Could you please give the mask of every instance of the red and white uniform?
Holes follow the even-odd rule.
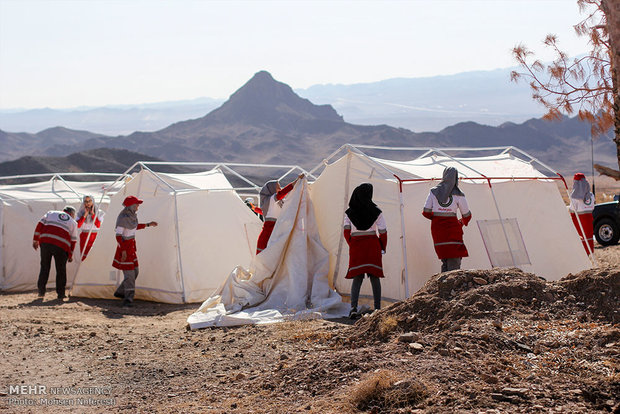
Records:
[[[79,237],[80,241],[80,249],[82,253],[82,260],[84,260],[88,254],[96,238],[103,219],[104,213],[98,210],[96,214],[92,213],[89,220],[87,220],[87,214],[84,215],[77,220],[77,224],[80,231]],[[90,237],[88,236],[90,232]]]
[[[433,240],[436,253],[439,259],[444,259],[464,257],[468,257],[468,252],[463,241],[463,233],[462,226],[468,224],[472,216],[464,196],[452,195],[444,205],[440,203],[431,191],[427,198],[422,214],[427,218],[431,220],[431,233]],[[457,216],[457,209],[461,214],[462,218],[460,221]]]
[[[385,252],[387,244],[387,229],[385,220],[382,213],[381,213],[370,228],[363,230],[358,230],[345,213],[344,222],[344,237],[349,246],[349,266],[346,278],[350,279],[356,276],[367,273],[377,277],[383,278],[384,276],[382,265],[382,251]]]
[[[137,250],[135,240],[136,231],[145,228],[147,224],[141,223],[134,229],[129,229],[122,227],[116,227],[116,233],[117,247],[112,266],[117,269],[124,270],[133,270],[139,267],[137,256]],[[122,260],[122,253],[126,251],[126,257]]]
[[[48,211],[39,221],[34,232],[33,241],[55,245],[66,251],[69,259],[72,259],[72,253],[77,242],[78,227],[76,221],[67,213],[60,211]]]
[[[570,198],[569,212],[570,212],[573,223],[582,241],[584,248],[588,254],[592,254],[594,250],[593,225],[593,219],[592,212],[594,208],[594,196],[591,192],[587,194],[586,200]],[[585,236],[584,236],[583,232],[585,232]]]
[[[294,183],[290,183],[279,191],[270,197],[267,211],[263,212],[260,208],[256,208],[255,211],[263,215],[264,219],[263,226],[257,242],[257,248],[256,255],[266,248],[271,234],[275,226],[275,224],[282,210],[283,204],[281,201],[294,187]]]

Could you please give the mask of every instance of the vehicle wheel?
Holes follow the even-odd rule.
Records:
[[[594,234],[598,243],[604,246],[612,245],[617,244],[620,238],[620,230],[617,223],[610,219],[606,218],[598,221],[595,225]]]

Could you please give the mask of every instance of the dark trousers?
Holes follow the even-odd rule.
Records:
[[[357,308],[361,286],[364,278],[365,274],[354,276],[351,291],[351,308]],[[374,309],[380,309],[381,305],[381,287],[380,278],[376,277],[372,275],[368,274],[371,284],[373,293],[374,305]]]
[[[41,259],[40,266],[40,271],[38,279],[38,290],[39,294],[44,294],[49,277],[52,257],[54,258],[56,273],[56,291],[59,297],[65,297],[66,279],[66,265],[68,258],[68,253],[58,246],[46,243],[40,243],[40,250]]]
[[[441,273],[446,272],[448,271],[460,269],[461,263],[462,258],[450,258],[446,259],[441,259],[442,264],[441,269]]]

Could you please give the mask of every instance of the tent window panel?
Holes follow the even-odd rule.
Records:
[[[478,220],[477,223],[491,263],[492,267],[507,267],[517,265],[531,264],[519,226],[516,218],[503,219],[503,229],[501,220]]]

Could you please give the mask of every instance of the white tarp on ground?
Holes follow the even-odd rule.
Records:
[[[299,181],[292,192],[287,196],[285,204],[271,236],[267,248],[254,258],[248,271],[242,266],[236,267],[220,287],[196,312],[189,316],[187,320],[192,330],[212,326],[229,326],[249,324],[260,324],[302,319],[336,317],[345,316],[349,306],[341,301],[341,297],[329,287],[327,276],[328,270],[328,253],[321,244],[311,201],[308,196],[307,181],[304,179]]]
[[[133,195],[145,200],[138,210],[139,222],[157,221],[159,226],[137,231],[136,237],[139,265],[139,273],[136,283],[136,299],[173,303],[183,303],[202,302],[220,285],[233,267],[239,264],[247,266],[254,255],[261,222],[234,191],[226,178],[218,168],[208,172],[197,174],[164,174],[143,170],[137,174],[111,199],[104,223],[90,254],[80,267],[71,294],[75,296],[103,298],[113,298],[113,293],[123,279],[123,273],[111,267],[116,248],[115,227],[116,217],[123,208],[122,202],[126,196]]]
[[[101,196],[104,184],[109,186],[110,182],[88,182],[66,181],[56,178],[47,181],[38,183],[18,185],[0,185],[0,192],[0,290],[19,292],[36,289],[40,265],[40,252],[32,248],[33,233],[38,222],[47,211],[54,210],[62,210],[66,205],[70,205],[78,209],[84,195],[92,195],[99,206],[104,208],[109,201],[106,197],[101,203]],[[67,264],[67,281],[69,286],[77,267],[79,245],[78,241],[74,255],[75,261]],[[52,262],[50,275],[47,288],[55,287],[55,268]]]
[[[485,245],[480,228],[501,218],[517,222],[530,264],[518,264],[519,268],[552,280],[589,268],[591,264],[585,253],[555,181],[540,179],[543,175],[530,164],[509,154],[503,154],[493,157],[465,158],[458,158],[458,162],[441,157],[429,157],[408,162],[386,161],[349,151],[347,155],[327,165],[310,189],[322,241],[330,256],[330,281],[339,293],[349,293],[351,281],[344,279],[348,265],[348,246],[342,235],[343,216],[353,189],[365,181],[375,186],[373,200],[382,210],[388,226],[388,247],[383,259],[385,277],[382,281],[382,295],[385,299],[402,300],[414,294],[433,274],[440,272],[440,262],[435,253],[430,231],[430,222],[421,213],[430,188],[438,183],[446,166],[454,166],[462,177],[480,177],[480,173],[488,177],[532,177],[525,180],[492,180],[492,189],[486,180],[460,181],[459,186],[466,196],[474,219],[464,229],[464,240],[470,255],[462,260],[462,269],[491,269],[491,263],[487,247],[502,249],[507,245],[501,226],[494,225],[495,246]],[[395,175],[403,179],[436,179],[432,181],[404,182],[401,187]],[[369,282],[362,285],[362,294],[371,295]]]

